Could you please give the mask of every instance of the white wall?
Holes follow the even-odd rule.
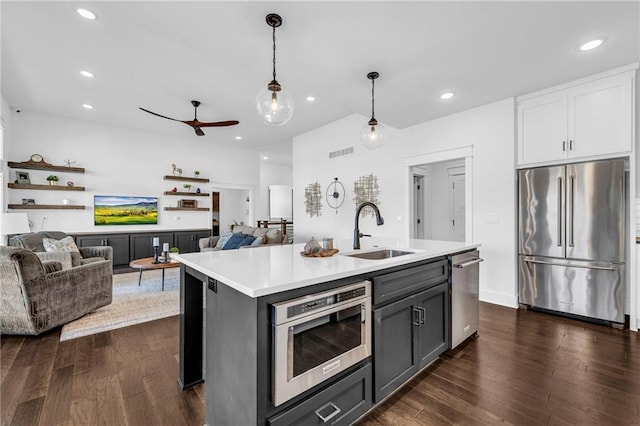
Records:
[[[221,182],[259,187],[259,153],[250,151],[218,146],[213,142],[197,137],[173,138],[160,135],[23,111],[19,114],[11,112],[11,138],[5,138],[6,158],[12,161],[25,161],[34,153],[42,154],[47,162],[62,166],[67,158],[77,162],[74,166],[86,168],[85,174],[58,173],[62,186],[70,179],[77,185],[87,187],[85,192],[24,190],[9,190],[5,203],[20,203],[22,198],[34,198],[38,204],[60,204],[62,199],[67,198],[87,206],[86,210],[29,210],[28,214],[34,225],[34,231],[40,231],[45,217],[44,229],[71,232],[106,232],[165,229],[210,228],[211,212],[164,211],[163,207],[176,206],[179,199],[188,197],[164,196],[162,192],[171,190],[175,186],[182,191],[182,182],[162,180],[164,175],[170,175],[172,162],[183,169],[183,176],[193,176],[193,170],[200,170],[200,177],[209,178],[210,182],[202,185],[192,184],[203,192],[211,192],[212,187]],[[155,196],[159,198],[159,225],[115,226],[93,226],[93,195],[124,195]],[[50,172],[28,170],[32,183],[46,183],[45,178]],[[211,208],[211,197],[196,197],[199,206]],[[236,158],[244,158],[241,167]]]
[[[355,114],[294,138],[293,145],[294,213],[296,220],[296,241],[301,242],[313,235],[317,237],[351,238],[352,234],[355,207],[353,201],[353,182],[359,176],[373,172],[379,178],[380,192],[380,209],[386,224],[377,228],[373,218],[361,218],[360,230],[379,236],[404,236],[404,213],[403,186],[406,178],[403,174],[402,161],[406,158],[473,145],[473,234],[469,240],[482,244],[481,252],[486,261],[481,266],[480,299],[513,307],[517,306],[517,293],[515,233],[515,142],[514,99],[508,99],[401,130],[392,130],[388,144],[376,151],[369,151],[358,144],[358,132],[368,118]],[[333,177],[337,177],[345,184],[347,195],[345,203],[337,215],[323,203],[322,216],[310,218],[305,212],[304,189],[308,184],[318,181],[324,191]],[[354,154],[328,159],[328,152],[354,145]]]
[[[250,201],[246,201],[249,196],[249,191],[232,189],[224,189],[221,191],[220,202],[220,223],[220,232],[229,231],[232,224],[238,224],[243,223],[246,225],[256,226],[250,222]]]
[[[277,164],[271,163],[267,160],[262,160],[260,170],[259,202],[256,214],[256,220],[269,220],[269,185],[283,185],[292,186],[293,184],[292,166],[288,165]]]
[[[368,175],[372,173],[378,177],[380,196],[378,205],[386,223],[378,228],[373,217],[362,215],[360,222],[361,232],[381,236],[396,236],[402,232],[403,200],[402,194],[400,158],[401,154],[395,129],[390,128],[390,142],[377,150],[369,150],[361,146],[358,141],[361,128],[370,118],[357,114],[353,114],[342,119],[294,138],[293,145],[293,169],[295,238],[296,242],[305,242],[312,236],[317,238],[330,237],[340,239],[352,237],[355,210],[354,197],[354,182],[361,176]],[[312,218],[305,211],[304,196],[305,188],[316,181],[320,184],[322,193],[322,205],[321,216]],[[328,207],[326,197],[327,186],[334,181],[335,176],[344,184],[346,192],[345,202],[337,211]],[[346,148],[354,146],[354,153],[329,159],[329,152]]]

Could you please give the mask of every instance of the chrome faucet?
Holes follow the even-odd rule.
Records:
[[[383,225],[384,221],[377,206],[371,202],[363,202],[357,207],[355,215],[355,225],[354,234],[353,249],[360,249],[360,237],[366,236],[371,238],[371,234],[364,234],[360,233],[359,228],[359,218],[361,211],[364,207],[369,206],[373,208],[376,216],[376,221],[378,226]]]

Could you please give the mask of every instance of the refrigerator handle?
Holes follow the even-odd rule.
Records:
[[[574,248],[574,194],[575,190],[574,189],[575,178],[572,174],[569,177],[569,198],[570,202],[569,211],[569,222],[568,220],[569,227],[568,232],[569,230],[569,246]]]
[[[558,183],[557,195],[558,199],[557,208],[558,211],[557,216],[557,246],[562,246],[562,222],[563,224],[562,217],[562,197],[563,179],[560,175],[557,179]]]

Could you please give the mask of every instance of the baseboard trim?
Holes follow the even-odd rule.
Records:
[[[479,299],[481,301],[499,305],[514,308],[518,308],[518,302],[517,295],[513,295],[509,294],[490,291],[486,291],[480,290]]]

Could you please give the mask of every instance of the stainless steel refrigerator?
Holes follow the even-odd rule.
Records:
[[[534,307],[618,323],[624,322],[625,272],[625,159],[606,160],[519,170],[519,303]]]

